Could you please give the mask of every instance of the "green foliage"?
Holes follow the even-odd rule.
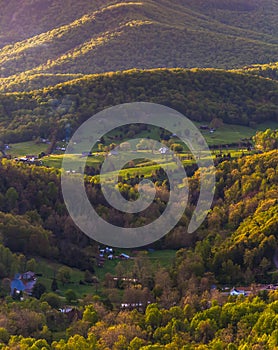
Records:
[[[27,215],[25,216],[8,214],[0,212],[1,223],[0,224],[0,229],[2,232],[3,237],[2,238],[4,244],[10,249],[15,252],[21,252],[25,254],[31,253],[40,255],[46,257],[50,257],[50,245],[51,233],[40,226],[35,224],[35,225],[30,222],[30,219]],[[14,197],[13,207],[16,207],[17,200],[18,196],[16,198]],[[9,210],[9,205],[6,209]]]
[[[5,328],[1,327],[0,330],[0,341],[3,343],[8,343],[10,336],[8,332]]]
[[[268,151],[278,149],[278,130],[274,130],[268,129],[264,131],[265,132],[261,131],[257,132],[255,136],[253,138],[256,148],[262,151]]]
[[[89,326],[93,326],[98,320],[98,316],[96,310],[95,310],[93,305],[88,305],[87,307],[86,305],[84,312],[83,311],[83,316],[82,320],[89,323]]]
[[[56,294],[52,292],[42,294],[41,301],[46,301],[52,308],[59,309],[57,308],[61,307],[61,301],[60,297]]]
[[[65,297],[67,302],[70,303],[77,300],[77,298],[76,294],[72,289],[68,289],[65,293]]]
[[[222,119],[224,123],[244,125],[251,125],[268,121],[277,121],[278,88],[276,82],[258,77],[219,70],[207,69],[194,69],[190,70],[178,69],[157,69],[148,71],[136,70],[96,75],[90,75],[53,87],[27,93],[4,94],[0,95],[0,129],[3,133],[2,141],[7,142],[26,141],[38,137],[64,139],[66,122],[70,122],[73,129],[89,117],[107,107],[121,103],[142,101],[158,103],[174,108],[184,114],[192,120],[208,123],[217,117]]]
[[[8,78],[10,83],[14,84],[25,78],[23,88],[29,88],[39,79],[44,81],[44,85],[60,82],[81,74],[117,71],[133,68],[176,67],[237,67],[254,63],[262,63],[274,61],[277,57],[277,20],[273,13],[277,13],[277,2],[266,0],[263,4],[259,2],[246,4],[236,0],[232,3],[215,1],[182,1],[178,0],[159,2],[155,0],[138,3],[117,1],[112,4],[108,1],[98,1],[91,3],[85,0],[76,3],[72,0],[67,0],[63,7],[58,1],[52,2],[50,7],[41,0],[19,7],[16,1],[11,1],[8,6],[0,5],[4,8],[0,20],[0,48],[1,75]],[[124,58],[123,52],[127,53]]]
[[[58,271],[57,277],[62,283],[64,285],[70,282],[71,278],[71,269],[65,266],[62,266]]]
[[[46,292],[46,288],[41,282],[37,282],[33,288],[32,292],[32,296],[33,296],[38,299],[40,299],[42,295]]]
[[[58,288],[58,284],[56,279],[55,277],[52,281],[51,285],[51,289],[54,293]]]

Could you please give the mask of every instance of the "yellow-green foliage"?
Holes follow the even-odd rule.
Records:
[[[207,69],[188,70],[184,69],[170,69],[136,70],[128,70],[130,71],[91,75],[87,75],[52,87],[47,87],[27,93],[8,93],[0,94],[0,131],[3,131],[2,138],[4,142],[26,141],[38,136],[45,137],[53,137],[64,138],[65,126],[69,121],[73,129],[86,119],[105,108],[122,103],[141,101],[159,103],[174,108],[193,120],[208,123],[216,117],[221,118],[223,122],[251,126],[267,121],[277,121],[278,92],[277,83],[271,80],[236,72],[227,72],[223,70]],[[35,84],[39,83],[38,79]]]
[[[44,1],[40,0],[33,4],[28,4],[19,7],[15,1],[11,1],[8,6],[2,5],[4,11],[0,21],[0,48],[1,76],[7,77],[23,73],[29,75],[45,73],[58,73],[85,74],[134,68],[173,67],[237,67],[248,64],[274,61],[278,54],[277,31],[277,19],[273,14],[278,12],[277,3],[267,0],[262,3],[246,4],[236,1],[234,3],[213,1],[187,1],[151,0],[123,2],[117,1],[113,4],[108,1],[97,1],[91,2],[83,0],[77,3],[68,0],[62,5],[54,0],[50,6],[46,6]],[[268,22],[268,27],[262,24]]]

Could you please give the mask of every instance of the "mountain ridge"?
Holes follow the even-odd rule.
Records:
[[[29,74],[62,74],[87,74],[132,69],[132,68],[145,69],[165,67],[169,68],[178,67],[192,68],[199,67],[233,68],[256,63],[265,63],[273,61],[278,55],[278,34],[273,24],[273,34],[250,27],[229,22],[225,23],[212,12],[205,11],[203,6],[197,6],[187,1],[176,0],[171,3],[167,0],[160,2],[156,0],[134,1],[110,1],[89,3],[83,0],[83,11],[76,5],[79,9],[74,16],[69,9],[65,10],[67,15],[61,15],[60,25],[57,15],[48,26],[40,26],[47,30],[14,42],[10,40],[9,44],[2,47],[0,51],[1,77],[7,77],[22,73]],[[0,33],[4,42],[10,34],[4,35],[3,23],[0,19]],[[60,1],[50,1],[51,6],[60,6]],[[264,13],[264,20],[271,18],[269,10]],[[50,11],[48,7],[42,14],[42,22],[46,21],[43,16]],[[216,0],[210,0],[207,5],[213,5]],[[236,14],[237,12],[228,10],[224,13]],[[261,14],[262,8],[258,6],[257,14]],[[37,6],[43,2],[38,0],[34,2]],[[276,0],[271,7],[278,7]]]
[[[117,104],[142,101],[162,104],[174,108],[195,121],[208,122],[217,117],[228,123],[243,125],[249,125],[272,120],[277,122],[278,112],[278,86],[276,81],[248,74],[211,69],[165,69],[139,70],[135,69],[123,72],[114,72],[76,77],[72,81],[64,82],[48,88],[26,92],[0,93],[0,131],[6,143],[12,140],[25,141],[41,135],[49,136],[53,130],[63,132],[66,123],[70,122],[73,128],[78,127],[82,122],[103,109]]]

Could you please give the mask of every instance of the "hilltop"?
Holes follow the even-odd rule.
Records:
[[[138,68],[143,69],[163,67],[204,67],[233,68],[256,63],[265,63],[274,61],[278,54],[278,29],[277,20],[278,2],[267,0],[263,2],[245,0],[225,1],[211,0],[207,1],[151,0],[129,2],[125,1],[72,1],[36,0],[31,3],[27,1],[10,1],[8,5],[1,0],[0,5],[3,10],[0,17],[0,61],[2,78],[23,74],[29,76],[36,74],[89,74]]]
[[[274,80],[278,80],[278,62],[271,62],[273,63],[265,64],[255,64],[243,67],[243,68],[238,71],[249,74],[261,76],[267,78]]]
[[[7,93],[0,94],[0,131],[5,142],[17,142],[30,140],[35,137],[51,137],[54,132],[58,138],[63,138],[66,123],[70,122],[73,129],[80,125],[83,121],[107,107],[118,104],[139,101],[159,103],[178,110],[192,120],[199,122],[209,122],[215,117],[220,118],[226,123],[256,127],[256,123],[262,123],[268,121],[277,121],[278,111],[278,87],[277,82],[259,77],[240,73],[209,69],[157,69],[155,70],[132,70],[128,71],[94,75],[90,75],[59,84],[55,86],[29,92]]]

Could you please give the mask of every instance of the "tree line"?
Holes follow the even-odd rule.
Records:
[[[4,143],[31,140],[38,137],[64,139],[66,125],[70,123],[72,131],[90,117],[108,107],[124,103],[141,101],[161,104],[173,108],[182,113],[191,120],[208,123],[217,117],[225,123],[254,126],[258,123],[277,120],[278,91],[276,82],[250,75],[228,72],[222,70],[204,69],[187,70],[181,69],[158,69],[148,71],[136,70],[87,76],[52,87],[26,93],[0,93],[0,123],[1,139]]]

